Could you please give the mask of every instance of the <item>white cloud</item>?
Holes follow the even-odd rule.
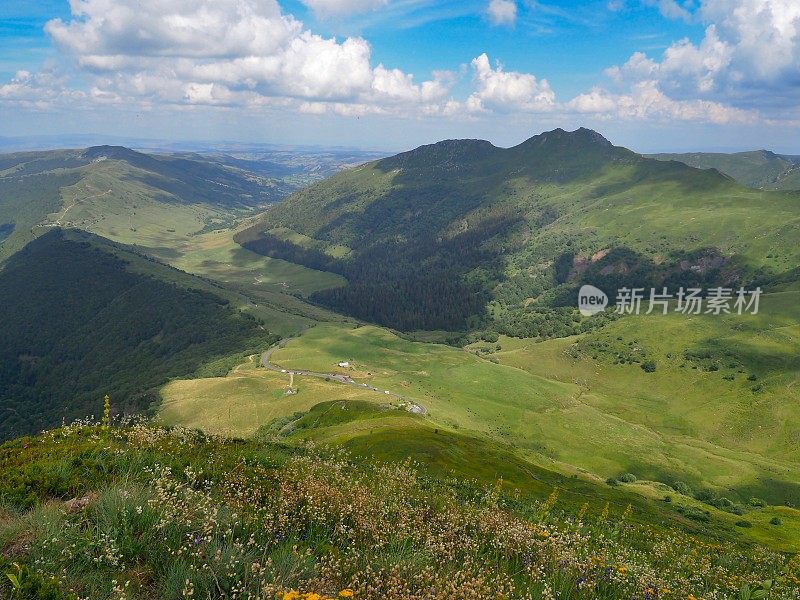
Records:
[[[605,114],[611,114],[617,110],[618,100],[605,90],[596,86],[589,92],[577,96],[567,103],[568,108],[576,112],[590,114],[596,113]]]
[[[0,87],[0,103],[38,110],[67,105],[88,106],[99,103],[152,108],[165,105],[294,110],[305,114],[432,116],[480,119],[491,113],[547,113],[554,118],[588,115],[603,119],[671,120],[722,123],[800,119],[800,4],[794,0],[703,0],[690,16],[707,27],[701,41],[679,40],[670,45],[659,58],[636,52],[623,64],[606,69],[610,85],[595,87],[560,104],[548,81],[529,73],[509,71],[483,53],[471,61],[474,87],[465,99],[450,96],[459,75],[441,70],[422,82],[400,69],[373,63],[371,46],[363,37],[327,38],[312,32],[293,16],[283,14],[276,0],[71,0],[72,18],[51,20],[45,27],[63,53],[79,69],[82,91],[69,88],[67,78],[47,70],[37,73],[22,71]],[[334,16],[382,7],[389,0],[303,0],[317,13]],[[491,0],[485,10],[495,24],[513,24],[518,4],[511,0]],[[645,0],[675,18],[684,18],[692,3]],[[625,9],[624,0],[609,0],[609,10]]]
[[[49,22],[45,27],[60,48],[82,68],[96,75],[95,89],[112,97],[191,104],[226,105],[259,105],[289,98],[305,109],[322,101],[337,105],[374,105],[374,110],[412,110],[415,106],[446,101],[452,81],[441,74],[418,85],[408,73],[371,64],[371,46],[361,37],[351,37],[342,41],[313,34],[292,16],[282,14],[276,0],[72,0],[73,19],[68,22],[57,19]],[[368,3],[361,0],[343,2],[308,0],[316,10],[354,10]]]
[[[381,8],[388,4],[388,0],[301,0],[302,3],[312,10],[319,16],[323,18],[348,16],[347,15],[367,12]]]
[[[487,7],[487,11],[490,21],[496,25],[511,25],[515,23],[517,15],[517,5],[515,0],[490,0]]]
[[[66,85],[66,79],[51,71],[42,71],[37,73],[21,70],[16,73],[8,83],[0,85],[0,102],[32,110],[49,110],[72,101],[85,99],[86,94],[80,91],[69,89]]]
[[[757,115],[751,111],[742,110],[719,103],[705,100],[676,100],[669,97],[661,91],[655,81],[643,81],[634,85],[630,93],[614,94],[604,89],[597,87],[588,92],[577,96],[567,103],[567,108],[581,114],[591,114],[602,117],[616,117],[622,119],[707,122],[720,124],[739,123],[752,123],[757,119]]]
[[[716,24],[716,30],[723,41],[732,47],[732,62],[735,71],[745,80],[771,82],[789,75],[797,86],[800,73],[800,3],[794,0],[704,0],[699,12],[704,21]]]
[[[631,86],[644,81],[655,81],[663,92],[677,99],[699,99],[728,104],[743,109],[793,110],[797,106],[800,93],[800,3],[795,0],[704,0],[694,15],[707,25],[703,39],[696,44],[686,39],[675,42],[663,52],[660,62],[639,53],[634,54],[624,65],[610,68],[607,72],[616,83]]]
[[[692,16],[685,6],[683,6],[675,0],[644,0],[644,4],[651,6],[657,6],[661,14],[666,17],[672,19],[680,19],[686,21],[690,21]],[[693,3],[690,1],[685,3],[690,7]]]
[[[522,111],[527,112],[542,112],[552,110],[555,105],[555,95],[546,79],[537,80],[535,75],[503,70],[502,64],[497,63],[496,68],[492,68],[488,57],[485,53],[472,60],[472,64],[478,89],[467,99],[467,107],[474,112],[489,110],[500,112]]]

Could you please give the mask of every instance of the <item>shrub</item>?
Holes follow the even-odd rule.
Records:
[[[710,521],[710,516],[707,511],[703,511],[694,507],[680,507],[676,510],[681,513],[686,517],[693,520],[702,522],[706,522]]]
[[[782,524],[782,520],[778,517],[776,516],[771,519],[770,522],[771,525],[778,526]]]
[[[735,524],[737,527],[748,528],[752,527],[752,523],[749,521],[743,519],[741,520],[737,520]]]
[[[630,473],[625,473],[619,477],[619,481],[625,483],[633,483],[637,481],[637,478],[634,474]]]
[[[656,371],[656,365],[655,361],[650,360],[643,362],[640,366],[640,368],[646,372],[651,373]]]
[[[676,481],[672,487],[679,493],[686,496],[691,496],[692,492],[691,488],[684,482],[680,481]]]
[[[734,503],[728,498],[722,497],[717,500],[714,504],[718,507],[722,509],[726,510],[730,509],[734,507]]]
[[[764,500],[754,497],[752,497],[749,501],[750,506],[757,507],[762,507],[762,508],[767,506],[767,504]]]
[[[715,495],[711,491],[707,490],[699,490],[694,494],[694,498],[699,501],[711,504],[715,504],[718,500]]]
[[[611,486],[615,486],[618,485],[619,481],[615,478],[611,477],[609,477],[606,481],[607,484]]]

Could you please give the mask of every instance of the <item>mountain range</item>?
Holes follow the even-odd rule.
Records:
[[[732,153],[703,153],[661,154],[645,155],[660,160],[676,160],[700,169],[715,169],[729,176],[741,184],[757,189],[776,190],[800,190],[800,156],[779,154],[766,150]]]
[[[480,140],[447,140],[357,167],[299,191],[268,210],[252,225],[234,238],[247,249],[342,275],[350,281],[348,287],[318,292],[313,299],[335,309],[398,329],[461,329],[481,323],[508,333],[517,329],[529,310],[572,304],[578,285],[591,282],[613,297],[624,282],[642,287],[765,283],[797,279],[800,255],[796,244],[800,193],[752,190],[715,169],[701,170],[677,161],[654,160],[616,146],[592,130],[580,129],[570,133],[556,128],[506,150]],[[483,311],[486,305],[496,305],[496,318]]]

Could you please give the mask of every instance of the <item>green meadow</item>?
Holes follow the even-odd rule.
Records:
[[[443,424],[434,411],[429,418],[415,415],[387,402],[383,394],[313,377],[295,376],[290,379],[297,394],[286,395],[290,375],[255,367],[255,356],[235,368],[227,376],[175,381],[162,388],[162,399],[156,421],[168,425],[188,426],[224,436],[270,438],[277,435],[287,440],[309,441],[343,447],[354,456],[394,464],[410,459],[436,476],[491,485],[501,479],[505,490],[544,499],[554,488],[561,490],[561,502],[575,511],[586,501],[598,512],[607,501],[621,512],[631,502],[639,520],[662,525],[668,523],[709,538],[730,538],[756,541],[784,551],[800,551],[800,511],[780,506],[750,507],[744,515],[751,527],[743,528],[735,526],[742,518],[676,492],[662,483],[641,479],[634,483],[610,486],[591,473],[539,460],[507,439],[467,430],[452,421]],[[377,377],[351,371],[351,375],[378,383]],[[312,369],[324,367],[328,360],[319,356]],[[700,523],[685,515],[706,515]],[[777,516],[781,521],[780,528],[769,522]]]
[[[161,389],[162,398],[157,415],[158,420],[167,425],[178,425],[197,428],[215,434],[236,437],[249,437],[254,435],[258,429],[276,419],[302,411],[307,411],[321,402],[339,400],[384,401],[383,397],[377,393],[341,384],[331,383],[313,377],[293,376],[291,380],[289,375],[256,367],[255,357],[250,356],[247,363],[235,367],[227,376],[172,381]],[[286,394],[291,384],[292,394]]]
[[[655,480],[682,481],[740,495],[763,495],[776,502],[797,502],[798,461],[796,436],[797,368],[797,291],[766,295],[759,316],[645,316],[624,318],[589,336],[544,341],[501,338],[499,351],[481,356],[440,345],[413,342],[399,338],[387,330],[369,326],[355,328],[331,324],[314,327],[273,355],[274,361],[284,367],[331,371],[339,361],[350,360],[353,378],[405,394],[426,406],[435,422],[476,432],[519,448],[546,465],[573,465],[604,478],[631,471]],[[640,368],[644,360],[655,360],[658,369],[651,374]]]
[[[155,256],[182,270],[213,279],[222,283],[255,293],[262,292],[274,292],[306,296],[321,290],[344,285],[346,281],[341,276],[308,268],[282,260],[259,255],[240,246],[233,241],[233,231],[229,229],[219,229],[211,232],[169,240],[165,248],[154,248],[150,250]]]

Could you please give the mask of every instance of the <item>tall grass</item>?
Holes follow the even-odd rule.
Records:
[[[64,593],[90,599],[176,599],[180,598],[311,599],[343,597],[395,599],[426,598],[625,599],[763,597],[787,599],[800,597],[800,561],[759,547],[702,541],[679,530],[638,523],[632,509],[581,510],[577,514],[562,510],[557,491],[540,504],[505,496],[501,482],[487,490],[474,484],[433,479],[410,463],[382,464],[353,460],[346,454],[310,447],[227,440],[181,429],[172,430],[143,425],[107,430],[86,423],[0,446],[0,465],[8,475],[0,484],[0,500],[7,506],[0,521],[0,551],[46,582],[53,577]],[[53,478],[73,479],[68,465],[90,476],[76,488],[51,486]],[[0,583],[1,592],[24,597],[8,577]],[[2,567],[13,575],[11,562]]]

